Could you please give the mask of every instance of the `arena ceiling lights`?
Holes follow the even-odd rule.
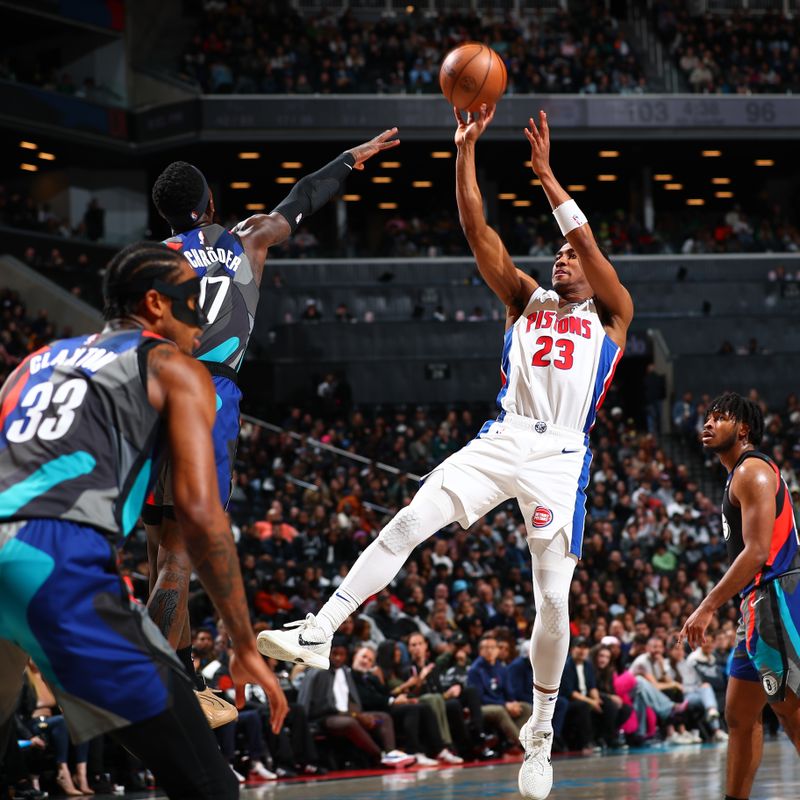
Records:
[[[238,158],[242,160],[258,160],[261,156],[260,152],[248,151],[238,152]]]
[[[756,167],[771,167],[775,165],[775,161],[772,159],[768,159],[756,159],[754,163]]]
[[[600,150],[598,154],[599,158],[616,158],[620,156],[620,151],[616,150]]]

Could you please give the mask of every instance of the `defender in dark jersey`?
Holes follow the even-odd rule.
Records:
[[[399,145],[395,127],[344,153],[316,172],[300,179],[285,199],[269,214],[255,214],[228,231],[214,222],[215,203],[202,172],[186,162],[172,162],[160,176],[153,187],[153,201],[172,229],[173,235],[165,244],[185,256],[201,280],[201,304],[208,320],[195,355],[211,373],[215,388],[216,416],[213,433],[218,489],[224,507],[230,495],[233,458],[239,430],[239,403],[241,396],[237,383],[237,370],[241,366],[253,327],[263,270],[269,247],[287,239],[304,219],[323,207],[340,190],[352,169],[362,170],[368,158]],[[194,675],[188,614],[188,587],[191,570],[174,517],[169,461],[143,513],[147,530],[150,563],[158,566],[151,571],[150,615],[173,646],[189,674]],[[199,698],[213,727],[223,722],[216,717],[214,702],[196,676]]]
[[[172,453],[175,507],[191,561],[221,615],[234,642],[236,680],[260,682],[270,698],[273,728],[278,732],[288,707],[276,679],[257,652],[230,528],[213,481],[215,467],[211,437],[215,408],[213,387],[208,372],[190,357],[205,320],[199,305],[200,282],[184,257],[161,244],[141,243],[127,247],[108,264],[104,288],[108,326],[100,333],[53,342],[25,359],[0,389],[0,723],[7,723],[20,690],[27,655],[34,658],[58,699],[76,743],[110,731],[151,768],[171,798],[238,798],[238,784],[216,744],[174,652],[141,607],[131,603],[116,568],[116,552],[137,521],[157,463],[159,444],[166,438]]]
[[[738,592],[742,615],[727,693],[725,715],[729,728],[726,799],[748,798],[761,758],[763,740],[762,711],[768,701],[800,752],[800,549],[789,490],[773,460],[756,449],[763,436],[763,416],[758,405],[734,393],[726,393],[710,403],[702,436],[704,445],[716,453],[729,474],[723,499],[722,522],[731,567],[687,621],[680,635],[695,647],[703,642],[705,632],[715,612]]]

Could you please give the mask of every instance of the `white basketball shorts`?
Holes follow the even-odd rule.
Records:
[[[511,498],[516,498],[524,518],[529,539],[552,539],[560,531],[564,532],[570,544],[570,552],[577,558],[581,557],[586,497],[591,453],[588,447],[588,436],[577,430],[564,428],[542,421],[505,413],[501,420],[487,422],[476,438],[444,461],[422,480],[432,475],[442,476],[442,486],[459,499],[465,514],[458,521],[465,529],[501,503]]]

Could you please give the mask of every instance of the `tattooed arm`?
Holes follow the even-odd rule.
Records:
[[[270,700],[272,727],[279,732],[288,707],[275,677],[257,651],[236,550],[228,520],[219,498],[211,433],[215,416],[215,395],[209,372],[195,360],[180,353],[172,346],[153,347],[148,359],[148,391],[151,402],[165,418],[172,462],[173,492],[176,515],[193,566],[224,622],[232,641],[237,664],[230,667],[242,682],[261,683]]]

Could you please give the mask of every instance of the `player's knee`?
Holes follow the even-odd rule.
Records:
[[[755,710],[746,710],[727,704],[725,711],[725,721],[731,734],[742,732],[752,733],[753,726],[761,724],[761,709]]]
[[[541,606],[537,610],[540,620],[541,628],[544,634],[553,639],[559,639],[569,634],[568,593],[556,590],[543,590]]]
[[[411,552],[426,537],[422,531],[422,521],[420,515],[411,505],[404,508],[383,528],[378,537],[377,541],[386,551],[393,555],[398,555]]]

